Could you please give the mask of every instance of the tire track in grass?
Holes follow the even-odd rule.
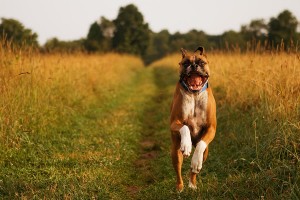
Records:
[[[104,108],[102,101],[90,108],[86,115],[80,118],[80,129],[85,130],[85,134],[81,134],[69,140],[70,146],[77,147],[57,155],[59,158],[56,164],[61,166],[62,170],[67,171],[63,193],[70,193],[70,197],[77,197],[105,199],[123,199],[125,198],[134,199],[138,198],[137,193],[144,189],[148,184],[153,184],[156,178],[151,165],[153,159],[156,158],[163,145],[159,142],[160,138],[155,134],[158,129],[157,124],[161,118],[156,119],[161,97],[161,95],[156,96],[157,89],[153,79],[153,69],[145,68],[139,71],[129,84],[124,87],[122,91],[118,92],[117,96],[104,103],[110,106]],[[72,193],[72,187],[77,190]],[[71,165],[66,168],[66,164]],[[57,187],[61,186],[59,183]]]
[[[160,197],[160,194],[155,191],[149,190],[149,188],[155,188],[159,191],[161,182],[167,182],[168,192],[171,190],[169,181],[173,174],[170,158],[170,146],[169,117],[169,111],[172,94],[176,80],[177,73],[172,68],[162,67],[146,68],[147,80],[143,83],[147,85],[146,92],[142,92],[147,95],[143,104],[144,105],[143,110],[140,114],[141,128],[141,133],[138,149],[139,157],[132,163],[136,173],[132,178],[136,180],[136,184],[128,188],[129,193],[130,191],[132,199],[155,199]],[[143,86],[141,90],[145,90]]]
[[[155,140],[151,139],[153,134],[151,133],[155,131],[155,126],[145,127],[145,118],[153,117],[152,111],[146,113],[145,111],[147,108],[155,92],[156,88],[153,82],[152,70],[148,68],[145,68],[144,72],[140,74],[137,82],[136,87],[133,98],[135,102],[135,109],[137,110],[136,121],[139,125],[139,132],[137,133],[139,136],[139,140],[135,142],[136,150],[136,158],[128,163],[131,174],[128,181],[126,189],[131,199],[136,199],[138,194],[143,188],[147,184],[152,184],[153,178],[149,163],[157,156],[157,152],[160,148],[157,144]]]
[[[150,149],[157,148],[153,142],[153,141],[140,139],[145,131],[143,117],[146,104],[152,97],[155,90],[155,86],[152,80],[152,74],[149,69],[145,68],[138,73],[129,87],[128,92],[120,105],[112,110],[108,118],[101,122],[108,135],[106,141],[119,144],[113,147],[106,147],[110,152],[105,156],[110,156],[115,162],[106,168],[106,175],[101,177],[101,181],[102,195],[98,196],[102,198],[117,199],[123,199],[125,198],[134,199],[139,191],[145,180],[150,180],[150,178],[145,175],[141,176],[140,171],[149,171],[143,168],[146,161],[139,159],[142,157],[148,159],[155,157],[155,152],[141,153],[141,148]],[[117,154],[118,156],[110,154]]]
[[[103,107],[103,102],[101,101],[93,106],[86,115],[82,117],[81,129],[86,131],[85,134],[81,134],[76,138],[70,139],[73,146],[77,145],[75,149],[59,154],[59,160],[58,164],[72,162],[70,167],[66,169],[71,171],[65,176],[74,178],[67,179],[64,193],[71,193],[70,185],[76,189],[70,197],[90,198],[101,199],[117,199],[132,198],[132,194],[128,193],[130,187],[135,184],[135,180],[131,177],[136,174],[132,165],[139,155],[137,145],[139,142],[142,130],[142,124],[139,118],[140,114],[143,110],[144,102],[152,95],[151,82],[148,77],[149,73],[146,69],[141,69],[133,78],[130,83],[125,85],[114,98],[107,100],[108,107]],[[74,181],[78,181],[78,185],[74,186]],[[64,166],[61,167],[66,170]]]
[[[137,144],[140,138],[141,126],[138,116],[142,109],[143,103],[147,97],[147,93],[149,93],[151,85],[147,84],[147,73],[145,73],[145,69],[142,69],[133,80],[131,85],[127,87],[128,91],[127,91],[123,100],[115,109],[111,111],[108,118],[106,118],[102,125],[107,131],[110,129],[109,134],[109,142],[116,143],[116,146],[107,147],[110,151],[107,156],[114,156],[116,161],[106,169],[107,173],[101,179],[102,188],[104,188],[105,196],[100,196],[100,198],[117,199],[131,198],[131,196],[128,192],[130,187],[134,184],[134,179],[132,179],[132,173],[134,172],[131,166],[132,162],[137,158]],[[148,90],[143,90],[143,88],[148,88]]]

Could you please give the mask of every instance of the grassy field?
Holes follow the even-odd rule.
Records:
[[[300,199],[300,57],[294,54],[209,54],[212,77],[210,81],[217,103],[218,111],[218,125],[216,138],[211,145],[209,157],[198,177],[199,186],[196,192],[187,188],[181,193],[175,191],[175,175],[171,164],[170,153],[169,108],[175,84],[178,79],[178,63],[181,55],[169,56],[145,68],[140,59],[126,55],[109,54],[97,55],[43,55],[28,51],[6,50],[0,47],[0,199],[7,199]],[[190,158],[184,161],[183,172],[187,186]]]

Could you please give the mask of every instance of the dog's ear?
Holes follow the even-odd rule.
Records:
[[[187,50],[186,50],[182,48],[181,47],[182,57],[182,58],[186,58],[185,57],[187,53]]]
[[[201,46],[199,47],[195,50],[195,52],[200,51],[200,55],[203,55],[204,53],[204,47]]]

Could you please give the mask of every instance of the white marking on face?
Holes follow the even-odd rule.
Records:
[[[197,142],[196,148],[193,155],[191,163],[192,172],[195,173],[199,173],[202,168],[203,160],[203,155],[205,150],[207,146],[207,145],[202,139],[198,144]]]
[[[191,58],[192,62],[195,62],[195,58],[196,58],[194,54]]]

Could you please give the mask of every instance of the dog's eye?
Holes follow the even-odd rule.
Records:
[[[183,66],[186,67],[190,66],[190,63],[183,63]]]
[[[202,60],[199,60],[197,63],[198,65],[203,66],[207,63]]]

